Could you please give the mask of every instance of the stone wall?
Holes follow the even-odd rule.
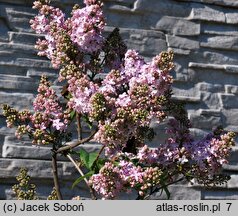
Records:
[[[193,126],[192,133],[200,138],[217,125],[222,125],[227,129],[238,132],[238,1],[233,0],[130,0],[104,0],[108,26],[106,27],[107,33],[115,27],[120,27],[122,35],[128,47],[138,50],[147,60],[161,51],[170,48],[174,49],[176,66],[173,74],[175,79],[173,87],[175,99],[187,102],[187,110]],[[57,71],[53,70],[48,60],[37,56],[34,46],[37,37],[30,28],[29,21],[35,14],[31,7],[33,1],[27,0],[0,0],[0,104],[7,103],[20,109],[30,107],[42,72],[46,73],[56,85]],[[12,199],[11,187],[21,166],[27,167],[31,176],[38,187],[38,194],[44,198],[50,193],[52,186],[50,152],[48,147],[39,148],[31,145],[29,141],[17,141],[14,137],[14,130],[6,128],[4,118],[0,114],[0,199]],[[238,148],[234,147],[233,153],[229,165],[224,167],[224,171],[231,174],[231,181],[226,185],[211,189],[206,189],[195,186],[182,185],[171,186],[172,199],[238,199]],[[66,199],[76,195],[88,197],[88,193],[83,184],[75,190],[70,189],[73,180],[79,176],[69,162],[62,158],[59,164],[59,173],[63,187],[63,193]],[[78,0],[54,0],[53,2],[61,7],[64,11],[69,11],[74,3],[83,3]],[[155,121],[154,126],[157,130],[157,139],[151,144],[155,145],[160,139],[164,127],[158,126]],[[97,150],[100,146],[90,143],[84,146],[91,151]],[[157,196],[154,198],[165,198]]]

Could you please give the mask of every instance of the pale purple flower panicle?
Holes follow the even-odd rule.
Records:
[[[68,105],[71,108],[75,110],[79,113],[88,113],[91,111],[91,107],[90,100],[91,96],[98,90],[98,85],[88,80],[87,76],[85,76],[80,79],[77,79],[73,78],[70,80],[69,81],[69,85],[68,89],[71,94],[72,94],[72,98],[69,100]]]
[[[47,128],[52,121],[52,125],[56,130],[63,131],[67,128],[67,123],[68,123],[67,119],[64,119],[64,114],[61,106],[60,105],[59,100],[57,96],[55,91],[50,87],[50,83],[47,80],[45,76],[42,76],[40,84],[38,88],[38,94],[35,99],[33,103],[34,110],[38,113],[39,116],[40,112],[42,115],[43,120],[44,120],[39,127],[39,128],[43,130]],[[33,116],[33,122],[36,122],[34,118],[38,116]],[[33,124],[36,126],[37,123]]]
[[[73,11],[73,14],[71,19],[70,20],[71,26],[70,35],[71,39],[78,47],[78,48],[81,52],[90,53],[96,52],[101,49],[102,46],[104,41],[102,34],[103,28],[104,30],[105,22],[104,17],[102,12],[101,5],[96,3],[98,1],[85,1],[86,5],[87,6]]]

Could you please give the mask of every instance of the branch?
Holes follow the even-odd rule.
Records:
[[[98,154],[96,160],[95,158],[94,165],[98,160],[105,147],[105,145],[103,145]]]
[[[56,188],[57,198],[60,200],[62,200],[62,195],[60,189],[58,176],[57,163],[57,153],[54,151],[53,150],[52,157],[52,165],[53,175],[55,190]]]
[[[90,185],[86,177],[85,176],[84,180],[88,187],[90,191],[91,197],[94,201],[95,200],[98,198],[95,196],[95,193],[91,186]],[[76,169],[77,169],[81,176],[84,176],[84,174],[80,168],[74,160],[68,153],[67,156],[69,159],[74,165]]]
[[[92,139],[95,134],[96,134],[97,130],[95,130],[90,136],[81,140],[76,141],[69,144],[65,146],[60,147],[56,152],[56,153],[60,153],[64,151],[72,149],[80,145],[81,144],[88,142]]]

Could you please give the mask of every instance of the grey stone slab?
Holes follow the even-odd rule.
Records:
[[[223,190],[219,189],[221,190],[203,190],[202,193],[202,199],[209,200],[237,200],[238,198],[238,191],[236,190]]]
[[[196,112],[189,113],[189,117],[191,121],[192,125],[192,127],[196,128],[205,129],[211,130],[212,129],[222,124],[222,121],[220,111],[219,113],[215,113],[211,111],[207,110],[208,111],[204,113],[204,110],[200,110]]]
[[[32,32],[32,30],[29,23],[29,20],[33,18],[36,14],[36,12],[30,7],[26,7],[16,6],[14,7],[6,5],[5,8],[7,17],[5,18],[9,21],[8,22],[12,29],[17,30],[15,31]]]
[[[0,178],[7,178],[17,176],[21,167],[25,167],[29,170],[29,174],[32,178],[51,179],[53,178],[52,172],[51,161],[43,160],[22,159],[18,159],[0,158],[0,165],[1,163],[0,172]],[[71,180],[75,179],[79,176],[78,173],[71,162],[60,162],[62,161],[58,162],[58,170],[59,178],[63,180],[67,180],[65,179]]]
[[[3,19],[0,18],[0,42],[3,41],[8,41],[8,33],[9,29],[6,23]]]
[[[225,92],[229,94],[236,94],[237,96],[238,92],[238,86],[232,85],[225,85]]]
[[[195,61],[202,63],[213,64],[220,64],[221,66],[225,64],[236,65],[238,64],[238,60],[236,56],[237,55],[236,53],[237,51],[226,50],[222,50],[216,49],[207,51],[207,47],[206,49],[200,49],[199,52],[195,52],[192,57],[194,62]]]
[[[238,13],[236,12],[232,12],[234,13],[228,13],[224,14],[226,15],[226,22],[229,24],[238,24]]]
[[[207,23],[202,23],[201,28],[201,33],[213,35],[220,35],[237,36],[238,34],[238,26],[234,25],[223,24],[219,23],[213,23],[209,22]]]
[[[231,73],[238,74],[238,65],[224,65],[225,70],[227,73]]]
[[[123,39],[127,45],[128,49],[134,49],[138,51],[141,55],[148,56],[153,56],[160,53],[162,51],[167,50],[167,46],[165,34],[163,32],[152,30],[146,30],[130,28],[120,28],[120,33]],[[108,34],[110,32],[114,29],[109,27],[106,30]]]
[[[165,1],[161,0],[149,0],[151,1],[143,0],[138,0],[134,5],[134,11],[137,11],[146,13],[150,13],[152,12],[160,14],[161,16],[163,15],[172,16],[185,17],[189,15],[191,8],[190,9],[190,4],[172,1],[170,0]]]
[[[191,68],[198,68],[213,69],[222,70],[224,69],[224,65],[216,64],[211,64],[201,63],[193,62],[189,62],[189,65],[187,65]]]
[[[142,16],[143,15],[130,12],[132,13],[124,13],[113,11],[105,11],[105,17],[107,17],[107,22],[109,26],[112,26],[124,28],[135,28],[141,29],[143,23],[141,22],[142,18]],[[130,20],[130,22],[127,21]]]
[[[174,99],[190,102],[199,102],[201,98],[200,92],[198,91],[197,90],[197,89],[193,87],[189,88],[178,88],[174,86],[173,89],[173,91],[174,95],[172,96]]]
[[[40,39],[40,35],[33,34],[31,33],[18,32],[14,32],[10,31],[12,32],[8,32],[9,36],[9,41],[13,43],[31,45],[35,45],[36,42],[39,37]],[[32,48],[30,49],[35,49],[33,48]]]
[[[60,183],[61,191],[64,200],[70,200],[74,197],[79,196],[83,199],[89,199],[90,197],[90,193],[89,195],[88,189],[84,182],[79,183],[74,189],[71,189],[73,183],[74,182],[69,180],[63,181],[61,179]],[[36,193],[40,200],[46,200],[47,198],[51,193],[53,186],[53,182],[52,180],[48,180],[32,178],[30,182],[36,185]],[[12,186],[18,182],[15,180],[15,176],[11,177],[13,178],[4,179],[0,179],[1,184],[0,187],[0,199],[3,200],[9,200],[16,199],[15,195],[12,190]]]
[[[200,45],[199,47],[199,42],[195,40],[185,38],[176,36],[166,35],[167,37],[168,46],[170,47],[174,47],[176,48],[192,50],[195,49],[199,49]]]
[[[237,163],[233,164],[232,163],[230,164],[226,165],[228,164],[223,165],[223,169],[226,171],[233,172],[238,172],[238,167]]]
[[[191,77],[190,78],[193,83],[205,82],[213,84],[224,85],[228,84],[231,85],[235,85],[237,84],[236,77],[227,73],[223,73],[225,72],[221,70],[217,70],[202,68],[193,68],[195,69],[190,69],[188,70]]]
[[[207,21],[220,22],[225,23],[226,19],[224,12],[222,12],[221,8],[213,7],[209,5],[205,5],[193,3],[194,4],[191,4],[192,9],[190,14],[188,18],[190,20],[198,20]]]
[[[200,46],[203,47],[207,47],[217,49],[232,50],[237,51],[238,49],[238,37],[226,36],[217,36],[213,37],[209,37],[204,39],[205,41],[200,43]]]
[[[30,92],[28,91],[32,92],[36,91],[38,87],[38,83],[31,82],[25,81],[20,81],[4,80],[0,80],[0,89],[8,90],[12,90],[16,92],[19,90],[21,91],[25,90],[23,91]]]
[[[228,181],[227,186],[229,188],[236,188],[237,190],[238,186],[238,175],[233,174],[229,176],[232,178]]]
[[[119,12],[126,13],[127,12],[131,12],[131,8],[129,7],[128,6],[115,4],[116,5],[111,5],[107,7],[107,10]]]
[[[185,57],[184,56],[186,56],[191,54],[191,50],[184,49],[174,48],[173,47],[173,51],[176,56],[179,55],[183,55],[183,57],[183,58],[187,58]],[[176,59],[177,61],[177,58]]]
[[[32,107],[33,102],[34,98],[34,96],[33,94],[25,93],[24,94],[20,93],[12,93],[0,92],[0,98],[1,104],[8,104],[13,107],[19,110],[28,108]]]
[[[200,97],[184,96],[174,95],[173,94],[172,99],[178,100],[176,101],[181,101],[189,103],[198,103],[202,100],[201,99]]]
[[[223,107],[226,109],[238,109],[238,97],[232,94],[223,94],[221,93],[220,95]]]
[[[157,23],[155,29],[156,29],[175,35],[186,36],[190,36],[199,35],[200,33],[200,24],[181,18],[165,16],[163,16]]]
[[[24,76],[20,76],[6,75],[2,74],[4,75],[1,75],[1,80],[4,81],[17,81],[22,82],[20,81],[27,82],[34,82],[35,80],[33,78]]]
[[[228,105],[230,106],[234,106],[232,107],[234,108],[224,109],[223,110],[222,114],[223,112],[224,124],[223,122],[224,127],[226,127],[230,125],[237,125],[238,117],[238,104],[234,102],[228,100],[231,100],[234,96],[232,98],[232,94],[231,97],[229,99],[224,97],[223,96],[223,100],[227,100],[229,104],[225,104],[224,106],[228,107]],[[234,98],[235,102],[236,101],[238,100]]]
[[[10,75],[14,76],[12,75],[22,76],[26,76],[26,71],[27,69],[23,67],[19,67],[14,65],[7,65],[3,64],[2,66],[0,63],[0,72],[1,76],[2,74],[6,75]]]
[[[231,154],[229,158],[229,163],[235,165],[233,164],[237,164],[238,166],[238,147],[236,146],[235,145],[232,149],[232,150]],[[238,131],[237,127],[236,130],[231,130],[237,132]],[[227,128],[228,130],[232,128]]]
[[[8,3],[12,4],[12,3],[16,4],[25,5],[32,5],[32,1],[30,0],[1,0],[2,3]]]
[[[51,160],[51,151],[52,147],[48,146],[40,146],[32,145],[29,143],[25,144],[23,141],[23,143],[19,143],[19,141],[15,143],[9,143],[5,142],[2,147],[2,157],[5,158],[16,158],[44,160]],[[88,152],[99,152],[101,146],[97,144],[84,144],[84,145],[74,150],[80,150],[78,149],[83,148]],[[68,160],[65,156],[60,156],[59,159],[61,161],[66,161]]]
[[[199,68],[208,69],[219,70],[217,71],[221,70],[225,72],[233,74],[237,74],[238,72],[238,65],[234,65],[218,64],[202,63],[193,62],[189,62],[188,66],[191,68]]]
[[[234,7],[238,7],[238,2],[235,0],[192,0],[193,2],[197,2],[207,4],[213,4],[223,6]],[[191,2],[191,0],[180,0],[182,1]]]
[[[27,54],[32,57],[37,56],[37,51],[34,47],[33,45],[29,45],[25,43],[0,43],[0,48],[1,52],[3,52],[5,51],[12,55],[16,54],[16,55],[21,53],[22,56],[21,57]]]
[[[43,74],[47,76],[50,79],[54,79],[55,81],[58,77],[58,73],[60,73],[56,70],[52,69],[45,69],[41,70],[39,69],[31,68],[27,70],[26,76],[29,77],[39,80],[40,78]]]
[[[160,122],[156,120],[153,120],[150,126],[151,127],[154,129],[155,135],[154,139],[151,141],[146,141],[147,145],[153,148],[158,148],[159,145],[163,143],[168,139],[168,135],[166,133],[166,128],[168,121],[168,119],[164,120],[166,121]]]
[[[14,134],[15,132],[15,128],[7,128],[6,126],[5,117],[4,119],[1,115],[0,118],[0,133],[1,137],[5,137],[5,136],[9,135],[9,136]],[[3,143],[2,141],[1,145],[1,147]],[[2,149],[1,150],[2,152]]]
[[[219,110],[222,107],[220,99],[219,93],[206,92],[202,92],[201,95],[201,100],[203,104],[204,105],[205,105],[207,109],[215,109]]]
[[[201,82],[196,85],[199,90],[202,91],[214,93],[220,92],[224,91],[224,86],[220,84],[214,84],[203,82]]]
[[[19,57],[14,59],[10,59],[10,54],[8,58],[0,58],[0,65],[7,66],[15,66],[27,68],[52,68],[50,62],[46,60],[42,60],[26,58],[19,58]]]

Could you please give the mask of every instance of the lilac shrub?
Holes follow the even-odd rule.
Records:
[[[189,129],[191,125],[186,112],[182,104],[171,99],[173,79],[169,72],[174,68],[172,51],[163,52],[153,58],[149,63],[134,50],[127,49],[119,34],[119,29],[115,29],[109,36],[105,37],[103,33],[106,23],[102,8],[103,4],[97,0],[84,0],[85,6],[81,8],[75,5],[69,18],[59,9],[49,5],[49,0],[34,1],[34,8],[40,12],[30,23],[32,28],[36,33],[45,35],[44,39],[38,40],[36,46],[40,56],[45,56],[50,59],[53,67],[59,70],[58,80],[64,84],[60,97],[56,94],[46,76],[42,76],[36,97],[33,104],[34,112],[27,110],[19,111],[7,105],[3,107],[8,127],[17,126],[16,135],[19,139],[24,135],[28,135],[36,145],[51,145],[55,188],[58,199],[62,199],[57,173],[56,154],[61,154],[69,158],[74,164],[82,176],[75,181],[75,185],[82,180],[86,182],[93,199],[101,198],[106,199],[114,199],[122,192],[129,193],[134,190],[138,193],[137,199],[146,199],[155,192],[163,190],[169,195],[168,186],[182,179],[189,181],[195,180],[200,184],[207,186],[222,184],[230,178],[222,173],[222,165],[228,162],[227,159],[234,144],[234,133],[225,131],[219,128],[200,140],[195,140],[191,135]],[[154,131],[150,126],[153,119],[162,122],[168,118],[170,119],[166,131],[168,138],[162,143],[158,143],[157,148],[149,148],[146,143],[154,137]],[[88,153],[84,150],[76,151],[75,147],[93,139],[103,145],[98,153]],[[77,121],[79,139],[71,144],[67,143],[71,139],[68,127]],[[81,125],[83,121],[88,124],[92,131],[90,136],[82,139],[81,132]],[[75,154],[80,157],[81,163],[90,171],[84,175],[75,158]],[[106,74],[103,79],[101,74]]]

